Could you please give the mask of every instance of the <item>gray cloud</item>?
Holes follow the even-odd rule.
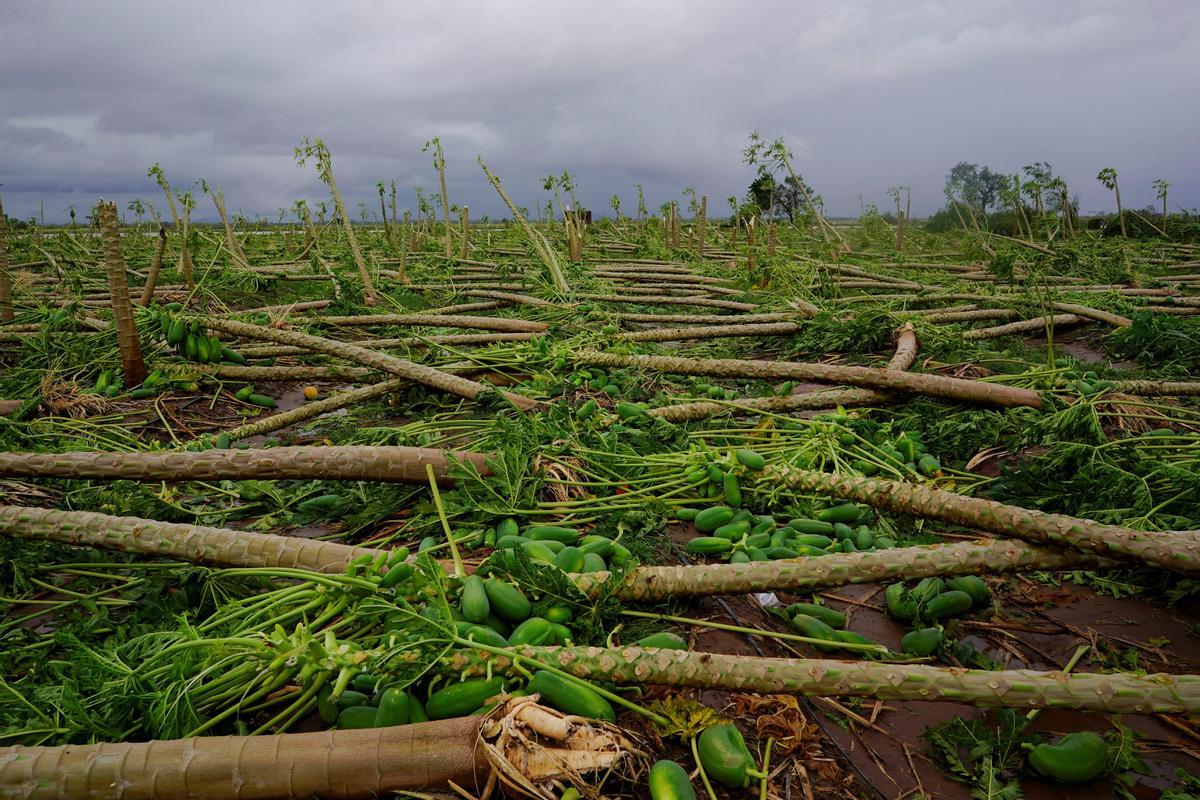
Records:
[[[7,4],[0,19],[0,183],[8,213],[32,216],[44,200],[48,221],[62,220],[69,203],[84,210],[99,197],[163,199],[144,171],[157,160],[180,188],[201,177],[223,188],[230,208],[271,217],[300,196],[322,197],[313,169],[295,166],[291,149],[305,136],[324,138],[333,152],[335,172],[350,207],[376,207],[375,181],[395,179],[411,207],[414,185],[433,192],[437,179],[420,144],[438,134],[446,147],[452,202],[470,204],[473,217],[504,212],[474,162],[481,153],[521,204],[541,203],[540,176],[569,169],[577,175],[581,202],[600,210],[616,192],[630,210],[636,181],[644,183],[652,209],[692,185],[720,210],[729,194],[742,194],[752,175],[739,156],[751,129],[786,138],[800,170],[836,214],[857,213],[859,196],[883,206],[888,185],[912,185],[915,211],[926,213],[940,206],[942,181],[951,164],[966,159],[1011,172],[1035,160],[1049,160],[1081,196],[1084,209],[1108,209],[1110,199],[1094,178],[1101,166],[1118,168],[1125,202],[1139,207],[1153,200],[1152,179],[1169,179],[1173,206],[1199,206],[1200,17],[1192,0],[1019,2],[684,2],[616,2],[268,3],[215,2],[201,6],[119,0],[103,4],[78,2]],[[197,216],[212,218],[211,203],[201,199]]]

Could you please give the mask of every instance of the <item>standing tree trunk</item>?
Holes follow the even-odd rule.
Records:
[[[341,222],[351,250],[354,261],[363,285],[363,303],[367,306],[374,306],[377,302],[377,294],[360,246],[345,208],[342,198],[335,182],[330,164],[326,174],[327,180],[335,205],[337,215]]]
[[[6,234],[6,219],[3,208],[2,200],[0,200],[0,322],[11,322],[14,318],[13,295],[11,277],[8,272],[9,261],[8,256]]]
[[[705,250],[706,225],[707,197],[702,194],[696,222],[696,254],[698,258],[703,259]]]
[[[465,260],[468,256],[469,242],[469,207],[463,206],[460,211],[460,229],[461,235],[460,258]]]
[[[126,267],[123,253],[115,203],[100,202],[98,211],[105,265],[108,277],[115,326],[122,363],[125,386],[132,387],[142,383],[146,375],[138,337],[134,322],[126,275]]]
[[[154,293],[161,268],[162,259],[164,254],[167,238],[165,227],[160,223],[158,229],[158,235],[155,250],[140,300],[140,305],[146,307],[152,302]]]

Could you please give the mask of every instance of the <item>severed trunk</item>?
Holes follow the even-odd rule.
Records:
[[[234,335],[260,339],[286,345],[298,346],[335,356],[468,399],[473,399],[492,389],[484,384],[423,365],[361,347],[293,331],[284,331],[221,318],[205,317],[200,320],[206,327]],[[538,406],[537,402],[529,398],[507,392],[501,393],[517,407],[527,411]]]
[[[515,332],[544,332],[550,327],[546,323],[497,317],[420,313],[412,314],[391,314],[336,316],[323,316],[310,321],[324,324],[341,326],[394,325],[429,326]]]
[[[826,696],[846,696],[909,701],[949,701],[996,708],[1055,708],[1122,713],[1194,713],[1200,710],[1200,676],[1160,674],[1099,674],[1003,670],[992,671],[907,664],[854,662],[825,659],[762,658],[664,649],[576,647],[514,647],[521,656],[555,666],[580,678],[624,684],[655,685],[747,692]],[[488,668],[506,670],[513,665],[508,657],[478,655],[478,651],[458,651],[448,659],[448,670],[482,673]]]
[[[99,219],[105,264],[112,301],[114,321],[123,368],[124,383],[131,388],[139,384],[147,377],[134,320],[127,281],[126,270],[115,203],[101,201],[99,205]]]
[[[10,322],[14,319],[13,288],[11,277],[8,272],[9,266],[6,232],[6,218],[4,213],[2,200],[0,200],[0,322]]]
[[[759,591],[810,591],[817,588],[876,581],[1033,570],[1109,569],[1122,564],[1092,554],[1016,541],[921,546],[768,562],[641,567],[632,570],[615,593],[622,601],[642,601]],[[341,572],[351,559],[366,552],[378,556],[378,550],[277,535],[112,516],[97,513],[61,511],[0,505],[0,531],[14,537],[104,548],[234,567],[284,566],[333,573]],[[608,573],[575,575],[579,588],[596,597],[603,592]]]
[[[849,477],[786,467],[778,476],[778,480],[790,486],[909,514],[1032,541],[1067,545],[1107,557],[1121,557],[1187,574],[1200,574],[1200,531],[1145,532],[1068,516],[1031,510],[919,485],[878,479]]]
[[[143,307],[148,306],[152,301],[161,268],[162,260],[165,250],[167,238],[165,227],[160,223],[158,229],[158,235],[155,250],[139,303]]]
[[[152,481],[279,479],[373,481],[427,484],[428,478],[425,467],[431,464],[440,485],[454,485],[449,473],[456,462],[472,463],[482,474],[488,474],[484,454],[431,448],[388,446],[293,446],[262,449],[116,453],[105,452],[29,453],[0,453],[0,477],[69,478]]]
[[[899,370],[794,362],[778,362],[732,359],[696,359],[660,356],[624,355],[594,351],[583,351],[575,355],[575,362],[584,365],[634,367],[678,374],[765,379],[789,379],[848,384],[863,387],[934,396],[958,401],[1003,407],[1025,406],[1039,408],[1043,405],[1036,391],[997,384],[926,374],[914,374]]]

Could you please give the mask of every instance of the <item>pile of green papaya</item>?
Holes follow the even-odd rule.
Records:
[[[901,639],[901,651],[916,656],[929,656],[938,650],[944,638],[940,625],[943,621],[969,613],[986,605],[990,600],[990,589],[980,577],[971,575],[952,578],[948,580],[937,577],[925,578],[910,589],[903,582],[890,584],[885,591],[886,612],[894,620],[912,625],[913,630]]]
[[[737,399],[738,393],[732,389],[727,389],[718,385],[714,385],[698,380],[692,382],[691,389],[691,395],[697,398],[705,398],[715,400],[722,400],[731,401]]]
[[[585,535],[575,528],[547,525],[537,525],[526,527],[522,533],[515,519],[505,518],[492,530],[484,533],[483,543],[500,550],[519,548],[533,560],[553,564],[569,573],[586,573],[607,571],[610,563],[620,565],[628,563],[632,558],[631,552],[618,541],[596,534]]]
[[[173,384],[161,370],[153,370],[138,387],[127,393],[131,399],[144,399],[155,396],[169,388]],[[123,379],[120,375],[116,375],[110,370],[102,370],[93,386],[83,393],[101,395],[110,398],[118,397],[124,393]]]
[[[896,543],[892,538],[879,534],[869,525],[873,511],[853,503],[843,503],[818,511],[813,518],[794,518],[782,524],[770,515],[755,516],[746,510],[727,505],[718,505],[701,510],[683,508],[676,511],[676,518],[691,522],[700,533],[686,544],[685,549],[692,554],[718,556],[733,563],[825,556],[834,553],[848,553],[892,548]],[[726,491],[725,498],[729,502],[730,492]],[[727,476],[726,483],[733,483]]]
[[[153,305],[148,312],[149,324],[143,328],[150,337],[163,340],[175,348],[177,353],[196,363],[218,363],[223,361],[239,365],[246,365],[246,359],[235,351],[225,346],[217,338],[207,334],[198,320],[193,320],[189,323],[175,314],[183,309],[182,304],[172,303],[160,308]]]
[[[1062,374],[1067,383],[1067,388],[1083,396],[1089,396],[1114,389],[1116,384],[1112,380],[1101,379],[1095,371],[1086,371],[1081,373],[1073,369],[1069,369]],[[1067,359],[1056,359],[1056,366],[1071,366],[1071,361]]]

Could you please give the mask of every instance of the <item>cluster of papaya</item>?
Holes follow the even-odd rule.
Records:
[[[755,516],[746,510],[720,504],[703,510],[679,509],[676,513],[677,518],[691,522],[700,533],[684,546],[687,551],[694,554],[718,556],[733,563],[825,556],[834,553],[848,553],[892,548],[896,543],[892,538],[878,533],[868,524],[872,518],[871,510],[852,503],[844,503],[818,511],[813,518],[794,518],[782,524],[770,515]],[[732,493],[725,491],[727,503]],[[733,483],[728,472],[726,482]]]
[[[610,563],[623,565],[632,558],[631,552],[619,541],[596,534],[585,535],[575,528],[547,525],[528,526],[522,533],[515,519],[505,518],[491,531],[485,532],[482,543],[499,550],[520,548],[530,559],[556,565],[567,573],[586,573],[607,571]]]
[[[968,613],[987,604],[990,599],[990,592],[985,582],[977,576],[961,576],[947,580],[935,577],[923,579],[910,589],[903,583],[892,583],[885,591],[887,613],[894,620],[912,625],[914,629],[901,640],[901,651],[916,656],[929,656],[938,650],[943,640],[943,632],[939,625],[942,621]]]
[[[246,365],[246,359],[235,351],[223,345],[219,339],[207,334],[198,320],[186,321],[175,314],[183,308],[182,304],[172,303],[160,308],[153,305],[148,312],[149,325],[144,328],[151,336],[165,341],[176,349],[177,353],[196,363],[219,363],[223,361],[239,365]]]

